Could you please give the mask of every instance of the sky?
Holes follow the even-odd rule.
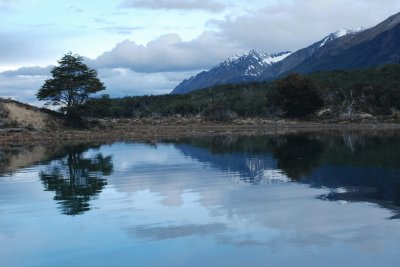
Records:
[[[107,88],[103,93],[116,97],[130,95],[161,94],[168,93],[183,80],[199,72],[210,68],[230,57],[254,49],[267,53],[274,53],[289,50],[293,52],[309,45],[342,28],[371,27],[400,11],[400,0],[238,0],[234,1],[224,0],[84,0],[0,0],[0,96],[39,105],[34,95],[45,80],[50,78],[50,70],[63,55],[71,51],[85,57],[87,65],[98,70],[99,76]]]

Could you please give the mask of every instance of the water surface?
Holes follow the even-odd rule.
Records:
[[[318,134],[253,137],[218,137],[146,144],[139,143],[91,144],[79,144],[0,148],[0,266],[398,266],[398,247],[400,240],[400,137],[396,134],[366,135],[349,134],[329,135]]]

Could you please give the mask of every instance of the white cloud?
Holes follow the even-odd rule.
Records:
[[[142,27],[134,27],[116,26],[107,26],[105,27],[101,27],[100,29],[108,32],[115,33],[123,35],[129,35],[133,33],[135,31],[142,29]]]
[[[373,0],[328,0],[324,1],[316,0],[295,0],[291,1],[281,1],[274,5],[271,5],[246,15],[233,18],[229,16],[222,20],[216,20],[209,22],[212,25],[217,26],[220,30],[218,34],[245,49],[254,48],[267,52],[275,52],[289,50],[295,51],[309,45],[314,42],[319,40],[330,33],[342,28],[370,27],[384,20],[394,13],[400,11],[400,1],[396,0],[375,1]]]
[[[42,76],[16,76],[12,77],[4,75],[0,73],[0,97],[5,98],[9,98],[33,104],[38,104],[38,102],[35,95],[43,83],[46,77]]]
[[[5,98],[10,98],[16,100],[26,102],[35,105],[41,106],[41,104],[36,98],[36,94],[46,79],[50,78],[50,73],[52,66],[46,67],[23,67],[16,70],[0,72],[0,97]]]
[[[140,95],[145,95],[166,94],[170,93],[177,84],[185,78],[194,74],[193,72],[175,72],[153,73],[138,73],[126,68],[121,68],[117,69],[99,69],[99,77],[104,83],[107,89],[103,93],[109,94],[114,97],[118,97]]]
[[[155,9],[178,10],[201,10],[214,12],[218,12],[222,11],[226,9],[225,5],[216,1],[210,0],[187,0],[183,1],[173,0],[128,0],[123,2],[121,6],[127,8],[136,8]]]
[[[118,153],[115,153],[114,162],[122,162],[129,167],[123,171],[131,169],[132,177],[127,181],[110,176],[107,181],[119,192],[134,196],[133,206],[129,210],[141,211],[138,215],[146,220],[147,225],[152,225],[162,219],[168,221],[168,225],[183,226],[183,229],[189,230],[187,226],[197,224],[200,219],[203,224],[216,223],[227,224],[229,231],[213,236],[220,242],[231,245],[244,246],[252,246],[263,245],[269,248],[286,248],[291,245],[302,249],[320,247],[332,249],[333,255],[337,255],[337,244],[352,247],[358,247],[358,252],[371,253],[363,249],[372,247],[383,248],[382,241],[399,239],[398,224],[384,219],[391,216],[391,211],[380,208],[372,203],[353,203],[348,205],[316,199],[319,195],[328,193],[330,189],[324,188],[315,189],[308,186],[295,183],[252,186],[239,186],[236,182],[228,180],[231,167],[222,172],[214,167],[195,160],[179,149],[182,145],[175,146],[176,150],[161,144],[156,151],[142,145],[132,144],[118,149]],[[183,212],[176,213],[171,217],[171,200],[181,200],[173,203]],[[135,220],[125,220],[134,223],[128,223],[127,229],[139,229],[143,223],[135,224]],[[149,207],[145,217],[140,208],[144,202]],[[172,166],[175,172],[165,173],[165,166]],[[136,177],[146,177],[146,183],[138,183]],[[213,158],[206,149],[201,149],[205,157]],[[156,155],[156,160],[145,160],[148,155]],[[187,177],[187,166],[191,166],[191,177]],[[171,235],[166,235],[160,239],[168,239]],[[106,148],[110,151],[117,151],[112,148]],[[175,230],[171,228],[158,230]],[[174,159],[166,162],[166,158]],[[187,187],[193,189],[184,191]],[[295,199],[297,205],[292,205]],[[359,219],[368,217],[368,220]]]
[[[136,72],[152,73],[159,72],[170,72],[199,70],[208,68],[233,55],[243,51],[237,49],[212,32],[205,32],[196,39],[188,42],[183,41],[178,35],[174,34],[164,35],[157,39],[149,43],[145,46],[139,45],[132,41],[126,40],[118,44],[110,51],[99,56],[99,57],[91,63],[98,68],[128,68]]]
[[[51,70],[53,67],[54,66],[41,67],[37,66],[35,67],[23,67],[16,70],[6,71],[0,73],[1,75],[9,77],[25,76],[40,77],[49,77],[50,75]]]
[[[100,55],[92,64],[98,68],[128,68],[136,72],[150,73],[161,72],[190,71],[210,68],[229,57],[254,48],[261,51],[270,53],[290,50],[295,51],[312,44],[332,32],[345,27],[350,28],[362,26],[373,26],[390,16],[396,8],[400,9],[400,2],[389,0],[385,1],[385,8],[375,1],[367,0],[350,1],[346,0],[334,0],[322,2],[318,0],[296,0],[288,2],[279,2],[243,16],[239,16],[234,18],[229,16],[222,20],[209,21],[209,24],[216,27],[217,31],[206,31],[197,38],[190,41],[183,41],[178,34],[163,35],[145,45],[140,45],[133,41],[127,40],[119,43],[111,50]],[[369,16],[360,16],[370,10],[378,10]],[[156,5],[154,1],[148,1],[149,5]]]
[[[170,93],[177,84],[184,79],[195,74],[195,72],[174,72],[152,73],[138,73],[126,68],[117,68],[115,69],[99,69],[98,71],[100,80],[106,85],[106,90],[99,93],[103,94],[108,94],[114,97],[145,95],[166,94]],[[9,98],[33,104],[40,105],[36,98],[36,94],[46,79],[51,78],[51,72],[52,66],[46,67],[24,67],[16,70],[0,72],[0,97],[5,98]]]

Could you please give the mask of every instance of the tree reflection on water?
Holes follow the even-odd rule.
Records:
[[[54,191],[55,195],[54,199],[59,203],[61,212],[66,215],[78,215],[90,210],[90,206],[89,202],[98,195],[107,184],[107,182],[104,176],[109,176],[113,170],[112,156],[104,156],[100,153],[93,156],[86,156],[85,153],[89,148],[82,146],[74,146],[68,148],[67,155],[50,163],[46,170],[43,170],[38,174],[44,186],[46,191]]]

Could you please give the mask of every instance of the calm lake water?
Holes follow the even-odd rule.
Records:
[[[150,144],[134,143],[62,145],[0,148],[0,266],[290,266],[399,266],[400,222],[400,134],[379,135],[333,134],[329,135],[299,135],[252,137],[219,137]]]

